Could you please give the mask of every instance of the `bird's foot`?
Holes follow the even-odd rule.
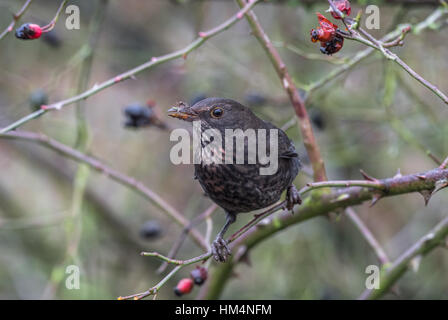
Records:
[[[302,202],[300,195],[298,191],[294,185],[292,185],[288,187],[286,195],[286,208],[291,211],[292,211],[295,204],[299,204],[299,206]]]
[[[220,262],[225,262],[227,259],[231,254],[231,253],[226,240],[221,237],[217,237],[213,242],[211,247],[212,251],[213,258],[217,261]]]

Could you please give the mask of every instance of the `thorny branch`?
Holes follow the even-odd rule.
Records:
[[[403,176],[399,175],[386,179],[375,179],[365,175],[366,179],[374,179],[364,184],[359,181],[329,181],[310,184],[300,191],[301,195],[313,191],[311,195],[306,198],[301,206],[295,208],[293,215],[284,210],[285,201],[281,202],[258,214],[248,223],[235,233],[229,237],[228,241],[234,252],[238,252],[240,258],[255,246],[264,240],[288,227],[339,209],[350,207],[371,200],[375,203],[381,198],[402,194],[428,190],[434,192],[439,191],[435,186],[448,179],[448,170],[435,169],[424,173]],[[172,259],[156,252],[142,253],[142,255],[158,258],[165,262],[178,266],[164,278],[164,283],[184,266],[209,259],[211,256],[211,252],[186,260],[180,260]],[[230,261],[220,265],[211,279],[210,287],[216,286],[221,289],[209,292],[208,298],[216,299],[219,295],[231,272],[221,272],[219,269],[232,269],[238,261],[235,257]],[[156,293],[160,288],[159,284],[144,292],[126,297],[122,299],[135,298],[140,299]],[[374,246],[381,260],[387,261],[385,253],[381,251],[379,244],[370,238],[369,243]],[[261,226],[259,222],[280,211],[284,212],[274,222],[272,218]],[[324,187],[344,187],[329,193],[316,190]],[[221,274],[226,276],[222,277],[216,276]]]
[[[311,195],[304,199],[302,205],[295,208],[293,215],[286,211],[275,217],[275,224],[272,217],[265,223],[253,227],[246,231],[244,234],[231,244],[232,252],[242,252],[240,256],[246,254],[257,245],[276,234],[289,227],[303,222],[316,217],[325,215],[331,212],[357,205],[370,200],[374,204],[381,198],[395,196],[408,193],[429,191],[434,193],[439,190],[436,186],[441,184],[447,186],[448,176],[448,170],[438,168],[423,173],[407,175],[397,175],[391,178],[383,179],[377,179],[379,185],[384,185],[386,191],[381,191],[377,189],[356,186],[337,189],[330,193],[323,193],[318,190],[314,190]],[[215,299],[219,297],[227,281],[230,277],[233,269],[239,260],[234,257],[231,261],[220,265],[215,269],[213,274],[210,278],[209,291],[207,297],[209,299]]]
[[[379,289],[366,290],[360,297],[360,299],[377,299],[383,296],[409,268],[413,259],[420,259],[422,256],[427,254],[437,247],[446,246],[446,242],[448,235],[448,217],[446,217],[435,227],[427,234],[421,238],[392,263],[385,266],[379,281],[380,285]]]

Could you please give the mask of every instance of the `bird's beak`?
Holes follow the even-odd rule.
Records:
[[[198,114],[193,110],[186,104],[182,102],[181,102],[176,106],[174,106],[167,111],[168,112],[168,116],[190,122],[195,120],[198,118]]]

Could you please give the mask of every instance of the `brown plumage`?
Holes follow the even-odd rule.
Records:
[[[300,162],[293,144],[284,132],[273,125],[257,117],[250,109],[231,99],[217,98],[207,98],[190,107],[183,103],[169,110],[170,116],[189,121],[201,120],[201,133],[208,129],[217,129],[222,135],[222,147],[217,150],[223,162],[222,164],[195,164],[195,176],[207,195],[217,204],[224,209],[227,215],[226,223],[218,235],[212,246],[214,258],[219,261],[225,261],[230,252],[223,236],[229,225],[235,221],[237,214],[264,208],[273,204],[279,200],[283,191],[287,190],[287,206],[290,210],[297,203],[301,202],[299,195],[293,184],[294,180],[300,169]],[[233,149],[233,164],[224,164],[225,129],[241,129],[245,131],[249,129],[265,129],[267,134],[266,147],[268,155],[270,151],[270,129],[277,129],[278,139],[278,168],[273,174],[265,175],[260,174],[260,168],[269,166],[261,163],[257,154],[256,162],[252,164],[248,163],[248,139],[243,140],[245,144],[244,153],[244,163],[236,164],[236,155],[237,145]],[[207,145],[207,140],[201,142],[203,147]]]

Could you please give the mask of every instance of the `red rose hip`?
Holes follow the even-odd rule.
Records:
[[[184,278],[179,281],[177,285],[174,289],[174,293],[178,296],[183,296],[181,295],[188,294],[192,289],[194,284],[192,279],[188,278]]]
[[[39,25],[30,23],[25,23],[27,24],[24,24],[15,31],[15,36],[20,39],[27,40],[37,39],[41,37],[42,33],[42,29]]]

